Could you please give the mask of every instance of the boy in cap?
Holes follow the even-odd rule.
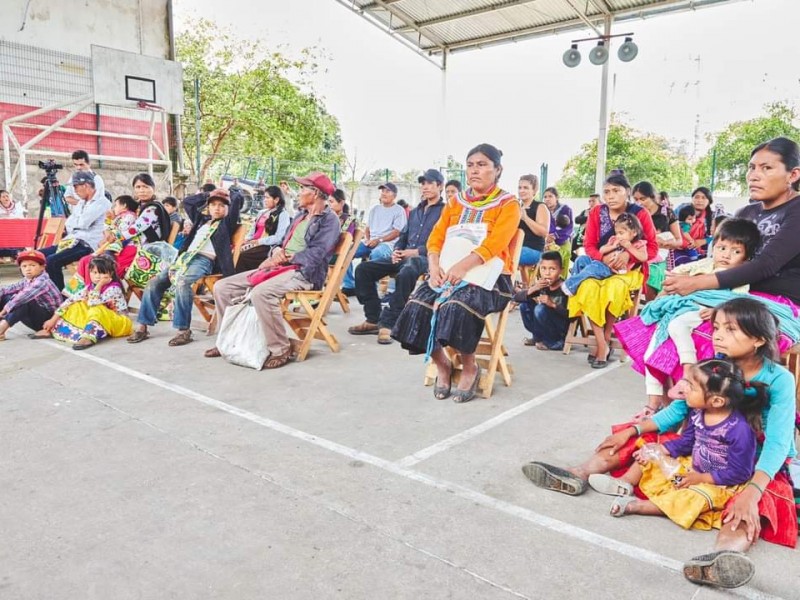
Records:
[[[183,203],[189,220],[193,225],[182,246],[177,261],[150,281],[145,289],[134,332],[126,339],[130,343],[139,343],[149,337],[148,326],[156,325],[159,306],[165,293],[174,285],[175,295],[173,306],[173,327],[179,331],[169,342],[169,346],[181,346],[192,342],[191,318],[194,296],[192,286],[199,279],[215,272],[221,273],[225,277],[234,273],[231,238],[238,225],[240,204],[237,200],[232,203],[227,190],[221,188],[213,190],[206,200],[203,194],[187,197]]]
[[[19,252],[16,261],[24,278],[16,283],[0,287],[0,341],[5,340],[5,332],[19,321],[35,331],[39,331],[61,303],[61,295],[46,272],[46,258],[41,252],[33,250]]]
[[[370,210],[363,240],[355,253],[354,258],[369,258],[374,261],[390,261],[393,250],[396,242],[407,223],[407,218],[405,210],[395,202],[398,190],[395,184],[388,182],[379,186],[380,194],[380,204]],[[342,291],[348,295],[355,295],[355,282],[353,266],[351,263],[343,280]]]

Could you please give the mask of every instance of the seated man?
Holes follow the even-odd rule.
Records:
[[[396,202],[397,188],[395,184],[388,182],[379,186],[380,194],[380,204],[370,210],[363,240],[355,253],[354,258],[364,258],[368,257],[372,260],[389,261],[397,239],[407,223],[406,211]],[[355,295],[355,283],[352,265],[349,265],[341,290],[348,295]]]
[[[414,289],[419,276],[428,272],[427,249],[426,244],[431,231],[439,219],[444,203],[442,196],[444,178],[437,169],[430,169],[417,179],[421,186],[422,201],[410,212],[408,223],[402,232],[393,252],[391,262],[379,261],[362,262],[355,270],[355,278],[356,292],[359,302],[363,305],[366,319],[362,324],[348,328],[348,332],[354,335],[378,334],[378,344],[392,344],[390,332]],[[381,303],[377,291],[377,281],[388,275],[395,277],[396,285],[387,307],[381,311]]]
[[[192,285],[201,278],[215,272],[230,275],[234,273],[231,238],[238,225],[240,202],[231,201],[228,191],[220,188],[210,193],[207,200],[204,194],[189,196],[184,201],[184,207],[192,227],[184,242],[176,262],[151,280],[145,289],[134,332],[126,339],[130,343],[139,343],[149,337],[148,326],[156,325],[158,309],[165,293],[174,285],[175,289],[173,327],[179,331],[169,342],[169,346],[181,346],[193,341],[190,327],[194,296]]]
[[[258,317],[270,353],[263,367],[270,369],[281,367],[289,362],[291,355],[291,345],[287,335],[281,308],[281,300],[288,291],[322,289],[325,283],[329,262],[340,236],[340,221],[327,204],[328,196],[335,192],[335,186],[327,176],[313,171],[307,177],[294,179],[301,186],[298,196],[299,211],[292,221],[280,245],[274,248],[269,258],[265,259],[258,269],[244,272],[220,280],[213,288],[218,322],[222,322],[223,316],[228,306],[251,290],[250,299]],[[248,279],[256,273],[268,277],[253,286]],[[209,358],[222,356],[215,346],[204,353]]]
[[[47,271],[50,278],[60,291],[64,288],[63,267],[95,251],[103,240],[105,225],[105,215],[111,208],[111,202],[105,197],[96,193],[94,175],[91,171],[79,170],[73,173],[70,184],[80,200],[71,208],[71,213],[66,222],[67,234],[58,245],[43,248],[41,252],[47,257]]]

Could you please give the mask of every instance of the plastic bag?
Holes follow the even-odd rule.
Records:
[[[224,313],[217,339],[217,347],[222,357],[234,364],[260,370],[268,356],[269,352],[255,309],[250,302],[248,296],[240,303],[229,306]]]

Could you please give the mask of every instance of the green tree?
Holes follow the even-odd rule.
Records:
[[[692,170],[689,162],[684,153],[674,144],[664,137],[649,133],[642,133],[622,123],[616,122],[609,125],[606,163],[609,171],[615,168],[623,168],[631,184],[643,180],[651,181],[659,190],[673,191],[689,190],[692,185]],[[557,184],[560,194],[570,197],[582,197],[594,192],[596,188],[595,181],[597,154],[597,139],[582,145],[580,151],[568,160],[561,178]]]
[[[344,164],[344,155],[338,120],[327,111],[309,83],[309,78],[318,68],[315,50],[306,48],[295,58],[288,58],[280,50],[267,51],[261,43],[237,39],[207,19],[190,22],[176,40],[177,57],[184,65],[184,89],[186,108],[182,123],[183,145],[187,162],[197,180],[201,182],[218,155],[263,157],[274,156],[281,159],[280,178],[292,174],[289,161],[309,163],[322,169],[322,165]],[[199,79],[200,87],[199,102],[201,172],[196,173],[196,143],[194,85],[195,78]]]
[[[747,189],[746,182],[747,165],[753,148],[770,139],[781,136],[796,140],[800,139],[800,128],[798,128],[798,115],[794,107],[786,103],[777,102],[765,105],[764,109],[766,114],[749,120],[732,123],[720,132],[709,136],[711,147],[706,155],[699,160],[696,170],[701,182],[710,182],[714,151],[716,148],[716,166],[715,187],[720,187],[741,193],[745,193]]]

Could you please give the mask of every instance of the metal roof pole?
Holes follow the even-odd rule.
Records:
[[[608,101],[609,91],[609,77],[611,57],[611,40],[606,38],[606,46],[609,52],[609,57],[602,67],[599,124],[595,186],[597,192],[602,194],[602,187],[606,174],[606,164],[607,142],[609,119]],[[604,19],[604,35],[610,36],[613,17],[612,15],[606,15]]]
[[[441,146],[440,163],[446,167],[448,166],[449,132],[448,121],[447,92],[447,66],[449,55],[449,51],[446,47],[442,53],[441,84],[441,121],[440,142]]]

